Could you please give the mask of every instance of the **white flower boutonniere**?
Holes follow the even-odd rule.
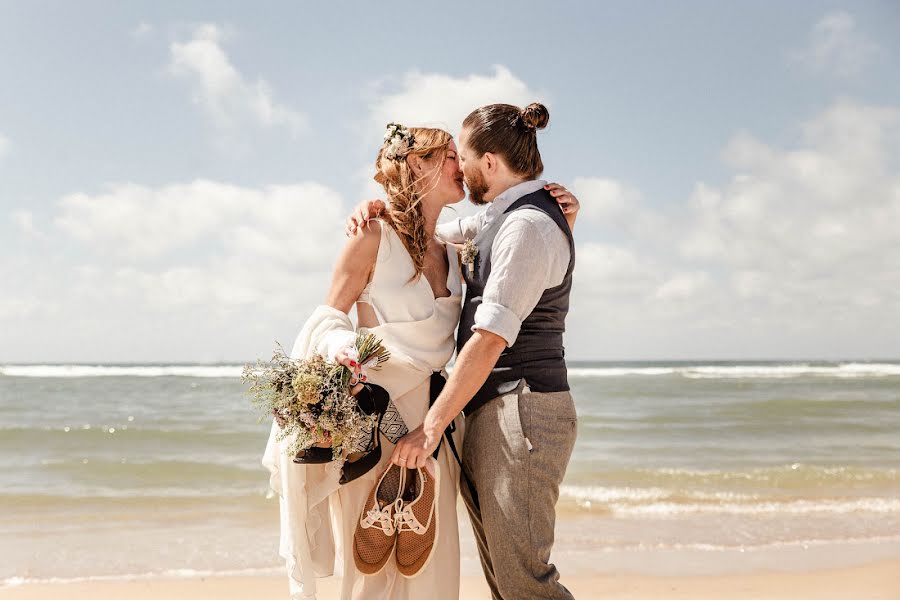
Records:
[[[478,248],[472,239],[467,239],[465,243],[463,244],[460,255],[463,264],[467,265],[470,277],[474,275],[474,261],[479,252]]]

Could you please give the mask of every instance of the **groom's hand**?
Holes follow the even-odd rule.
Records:
[[[386,207],[385,201],[378,199],[362,202],[352,213],[346,223],[345,234],[349,237],[355,234],[359,227],[365,226],[369,220],[377,217],[383,213]]]
[[[420,425],[398,441],[391,456],[391,462],[396,465],[407,468],[419,468],[425,466],[427,458],[431,456],[439,444],[441,439],[440,435],[425,434],[424,426]]]

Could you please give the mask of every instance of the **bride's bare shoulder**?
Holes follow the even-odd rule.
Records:
[[[358,228],[353,234],[349,236],[345,248],[345,253],[351,253],[356,256],[367,257],[374,259],[377,254],[380,243],[381,235],[381,228],[384,226],[380,220],[372,219],[363,226]]]

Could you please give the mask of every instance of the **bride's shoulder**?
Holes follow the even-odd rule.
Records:
[[[363,226],[358,228],[353,234],[349,236],[345,248],[345,253],[351,253],[358,257],[371,257],[373,260],[377,254],[380,243],[383,224],[380,220],[372,219]]]

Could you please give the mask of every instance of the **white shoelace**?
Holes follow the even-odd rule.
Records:
[[[423,536],[427,530],[427,526],[421,524],[416,517],[410,506],[402,506],[400,499],[397,502],[397,512],[395,517],[397,521],[397,531],[410,531]]]
[[[380,509],[376,508],[368,509],[366,516],[361,520],[361,525],[364,529],[375,528],[382,530],[386,535],[390,536],[394,534],[396,530],[395,517],[391,515],[390,508],[396,507],[396,503],[392,503]]]

